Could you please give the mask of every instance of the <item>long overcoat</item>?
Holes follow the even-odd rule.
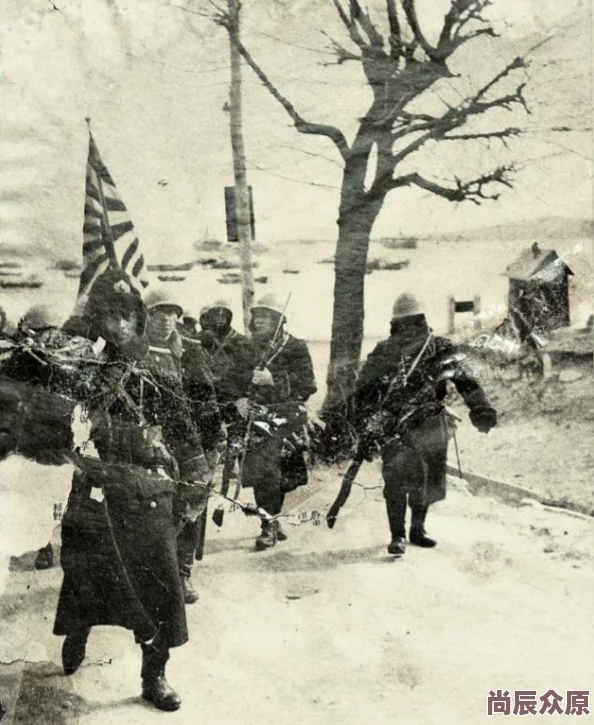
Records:
[[[274,386],[253,386],[250,395],[251,401],[264,410],[263,420],[258,420],[257,413],[252,424],[255,432],[249,437],[253,443],[248,449],[244,464],[242,485],[249,488],[257,485],[260,480],[276,481],[282,492],[288,492],[307,483],[307,470],[303,449],[299,446],[295,451],[287,447],[287,442],[295,433],[297,441],[301,437],[307,418],[303,403],[317,390],[311,357],[306,342],[286,333],[273,350],[256,348],[256,358],[270,370],[274,382]],[[257,429],[263,422],[273,434],[267,436],[257,436]],[[274,419],[287,421],[276,429]]]
[[[74,479],[68,506],[63,519],[61,560],[64,576],[54,627],[55,634],[67,634],[78,628],[99,625],[117,625],[133,630],[139,640],[148,640],[160,631],[170,647],[179,646],[188,640],[182,588],[179,576],[173,512],[174,478],[178,476],[176,460],[181,468],[200,444],[178,376],[166,374],[149,365],[147,359],[121,360],[113,350],[107,350],[106,364],[95,366],[94,392],[88,403],[92,427],[91,438],[101,460],[81,458],[81,469]]]
[[[445,338],[432,336],[428,329],[424,334],[405,337],[394,335],[378,344],[368,357],[359,375],[355,400],[355,423],[362,441],[375,440],[380,446],[383,465],[383,474],[386,485],[417,493],[425,504],[430,504],[446,497],[446,467],[448,440],[451,432],[443,401],[447,391],[447,381],[452,382],[470,409],[489,406],[484,393],[452,342]]]

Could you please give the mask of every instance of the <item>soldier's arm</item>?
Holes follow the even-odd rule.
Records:
[[[200,345],[193,343],[186,346],[182,360],[184,388],[189,401],[192,419],[198,431],[204,450],[212,450],[219,441],[221,432],[221,416],[216,396],[212,377],[208,368],[208,363],[206,354]]]
[[[353,395],[354,422],[357,429],[361,429],[368,417],[375,412],[384,386],[382,378],[386,373],[388,364],[383,343],[379,343],[368,356],[359,373],[357,380],[356,389]]]
[[[459,351],[453,343],[442,338],[437,338],[437,344],[442,363],[442,370],[445,378],[451,379],[470,411],[471,422],[482,432],[486,432],[497,423],[496,412],[489,402],[485,393],[475,376],[464,354]]]
[[[231,362],[228,372],[224,379],[219,384],[224,399],[230,401],[249,396],[254,369],[257,364],[255,350],[251,342],[246,338],[239,337],[234,346],[229,348],[229,355]]]
[[[311,395],[317,391],[317,387],[313,369],[313,365],[307,344],[302,340],[295,340],[296,343],[291,350],[289,377],[292,395],[303,402],[307,401]]]

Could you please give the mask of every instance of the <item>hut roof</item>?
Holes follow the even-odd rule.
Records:
[[[541,249],[536,242],[529,248],[524,250],[516,260],[506,268],[505,275],[510,279],[524,281],[537,279],[543,281],[552,281],[562,275],[567,274],[574,274],[558,255],[555,250],[549,249]]]

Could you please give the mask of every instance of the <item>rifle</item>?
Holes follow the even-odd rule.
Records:
[[[327,513],[326,518],[327,524],[330,529],[334,527],[338,514],[340,510],[348,498],[351,492],[352,486],[362,464],[365,459],[362,450],[362,446],[359,445],[351,462],[343,478],[339,494]]]
[[[350,495],[354,481],[362,464],[365,459],[363,452],[363,446],[360,441],[354,456],[343,478],[339,492],[336,499],[330,508],[326,516],[327,525],[331,529],[333,528],[340,510]],[[387,390],[379,404],[381,408],[388,398],[397,384],[401,384],[405,386],[412,373],[421,359],[433,336],[430,332],[421,349],[401,381],[396,374],[392,379]]]

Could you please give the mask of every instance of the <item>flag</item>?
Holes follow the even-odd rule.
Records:
[[[118,192],[112,177],[102,160],[92,134],[89,129],[89,147],[86,174],[86,185],[83,233],[83,262],[78,295],[78,307],[83,306],[96,279],[109,268],[123,270],[139,290],[148,285],[145,261],[140,249],[140,244],[128,211]]]

